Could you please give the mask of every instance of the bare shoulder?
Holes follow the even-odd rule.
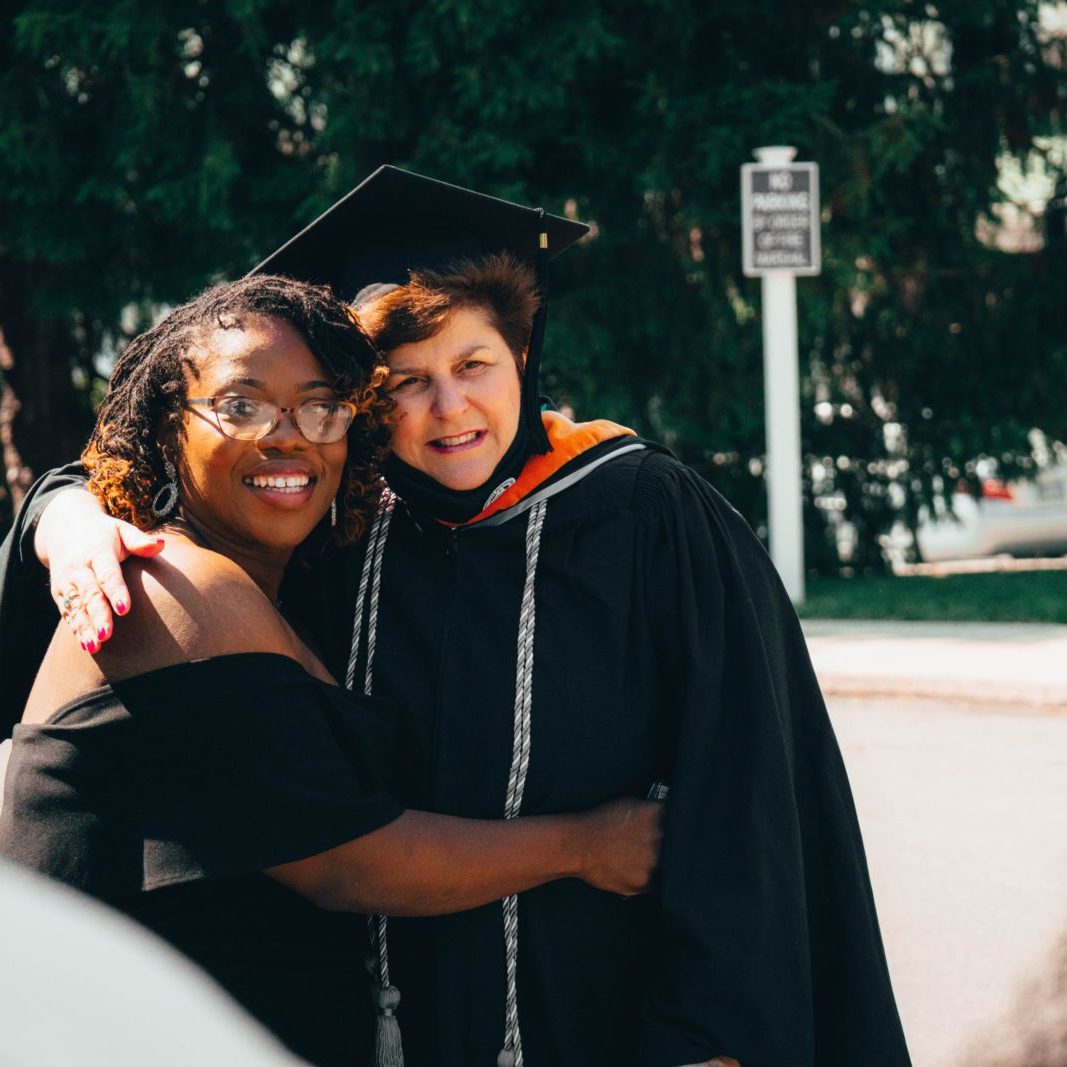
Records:
[[[227,558],[171,534],[163,551],[151,559],[128,559],[123,574],[131,595],[131,611],[115,624],[113,636],[96,657],[97,664],[108,680],[116,680],[189,660],[245,652],[271,652],[300,659],[293,636],[270,601],[243,569]]]
[[[115,620],[113,635],[94,658],[81,648],[69,628],[62,621],[58,624],[24,709],[23,722],[42,722],[58,707],[103,685],[179,663],[223,655],[252,652],[276,653],[295,660],[323,680],[331,680],[327,672],[284,622],[268,598],[243,569],[228,558],[198,546],[178,535],[168,534],[165,550],[152,559],[130,558],[124,565],[124,577],[132,598],[130,614]]]

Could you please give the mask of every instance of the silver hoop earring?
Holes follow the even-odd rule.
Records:
[[[330,523],[331,527],[336,527],[337,523],[337,511],[338,513],[336,497],[331,501],[330,512]]]
[[[169,458],[164,457],[164,466],[167,482],[162,486],[154,497],[152,503],[152,513],[158,519],[163,519],[173,511],[178,501],[178,485],[176,479],[176,468]]]

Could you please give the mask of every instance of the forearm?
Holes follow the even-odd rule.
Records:
[[[470,909],[563,877],[581,875],[584,837],[580,816],[533,816],[515,820],[470,820],[409,810],[387,826],[307,861],[273,869],[269,873],[327,909],[405,916],[437,915]]]
[[[51,494],[38,518],[34,535],[34,551],[40,563],[48,569],[51,565],[51,554],[60,537],[65,533],[69,537],[70,531],[78,529],[86,520],[91,520],[104,512],[100,502],[80,484],[72,483]]]
[[[11,533],[13,545],[12,560],[22,566],[33,566],[35,555],[35,536],[41,517],[50,504],[67,489],[85,484],[85,471],[78,462],[47,472],[31,488],[15,518]]]

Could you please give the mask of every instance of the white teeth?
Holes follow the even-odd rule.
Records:
[[[479,433],[478,431],[471,431],[466,433],[449,437],[444,437],[439,439],[438,443],[443,446],[450,447],[468,443],[476,439]]]
[[[306,475],[255,475],[245,479],[247,483],[259,488],[267,488],[280,492],[296,493],[304,490],[310,483],[310,476]]]

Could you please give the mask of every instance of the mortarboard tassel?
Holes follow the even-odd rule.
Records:
[[[531,455],[547,454],[552,448],[542,422],[539,392],[539,369],[548,309],[548,283],[549,241],[547,231],[539,234],[539,245],[535,262],[535,269],[539,299],[539,306],[534,318],[523,376],[523,411],[522,416],[526,423]],[[539,215],[543,218],[545,210],[538,208]]]

